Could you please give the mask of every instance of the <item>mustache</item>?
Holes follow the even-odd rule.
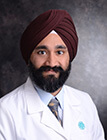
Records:
[[[60,66],[53,66],[55,67],[47,66],[42,66],[37,70],[40,72],[48,71],[53,70],[55,72],[64,72],[63,68]]]

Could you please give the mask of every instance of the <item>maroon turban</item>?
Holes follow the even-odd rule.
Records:
[[[20,44],[21,52],[23,57],[27,64],[32,52],[37,45],[53,30],[57,32],[57,33],[62,39],[68,48],[69,53],[71,62],[73,60],[75,56],[77,51],[78,39],[75,27],[71,17],[65,10],[60,10],[52,9],[54,10],[49,10],[46,12],[40,15],[30,23],[24,32],[22,36]]]

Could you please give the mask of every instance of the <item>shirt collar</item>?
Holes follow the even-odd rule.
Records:
[[[38,94],[40,98],[46,106],[47,105],[48,105],[51,99],[56,97],[59,101],[60,103],[60,105],[63,110],[64,106],[64,91],[63,86],[59,93],[55,96],[52,95],[52,94],[41,89],[36,85],[34,84],[35,89],[36,89]]]

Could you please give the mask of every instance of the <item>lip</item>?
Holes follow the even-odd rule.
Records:
[[[53,76],[57,77],[59,76],[59,72],[56,72],[52,70],[48,70],[50,71],[44,71],[43,74],[44,76],[55,75]]]
[[[48,70],[50,71],[45,71],[44,73],[50,74],[54,74],[58,73],[52,70]]]

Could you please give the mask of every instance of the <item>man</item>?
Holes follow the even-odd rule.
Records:
[[[71,67],[71,63],[74,58],[76,54],[77,50],[78,39],[75,27],[71,17],[66,11],[62,10],[50,10],[38,16],[34,21],[33,20],[24,32],[21,39],[21,49],[22,55],[24,59],[28,66],[29,72],[29,76],[26,83],[16,89],[7,95],[0,99],[0,140],[63,140],[104,140],[104,136],[103,129],[98,116],[96,108],[94,104],[88,94],[78,90],[72,88],[65,85],[64,84],[69,75]]]

